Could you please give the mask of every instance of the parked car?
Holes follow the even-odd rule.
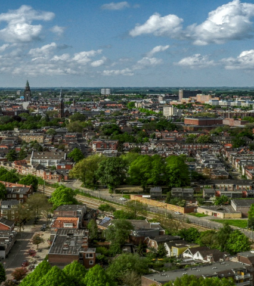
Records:
[[[26,260],[24,260],[21,265],[23,267],[27,267],[29,264],[30,263]]]
[[[175,214],[180,215],[182,214],[179,212],[175,212]]]
[[[42,231],[46,231],[46,227],[43,226],[39,229]]]
[[[122,197],[120,198],[119,199],[119,200],[124,201],[128,200]]]

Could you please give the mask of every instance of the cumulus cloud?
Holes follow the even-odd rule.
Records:
[[[140,60],[136,62],[138,63],[132,68],[137,69],[142,69],[150,66],[154,66],[158,65],[162,63],[162,60],[160,59],[158,59],[154,57],[144,57]]]
[[[253,50],[244,51],[236,58],[231,57],[229,58],[222,59],[221,61],[224,65],[226,69],[234,70],[238,69],[253,70],[254,68],[254,50],[252,49]]]
[[[37,11],[30,6],[22,5],[19,9],[15,10],[10,10],[6,13],[0,14],[0,22],[7,22],[7,26],[0,30],[0,39],[1,39],[7,42],[29,42],[40,39],[42,31],[42,25],[33,25],[32,23],[34,20],[39,21],[37,20],[44,21],[49,21],[53,19],[55,15],[51,12]]]
[[[170,15],[172,14],[162,17],[160,14],[156,13],[150,17],[143,25],[137,25],[134,29],[130,31],[130,35],[134,37],[139,36],[143,34],[153,34],[156,36],[161,36],[165,35],[172,36],[178,36],[182,29],[182,25],[183,19],[180,18],[175,15]]]
[[[212,59],[211,61],[207,55],[203,56],[200,54],[195,54],[195,55],[188,57],[184,58],[177,63],[175,64],[184,67],[188,67],[192,69],[194,69],[205,68],[210,67],[215,65],[215,63]]]
[[[168,45],[163,46],[159,45],[159,46],[154,47],[151,51],[147,53],[147,56],[150,57],[157,53],[162,52],[167,50],[170,46]]]
[[[48,58],[53,52],[57,47],[57,44],[54,42],[50,43],[52,44],[48,44],[43,46],[39,48],[35,48],[30,50],[28,53],[28,54],[32,56],[33,60],[44,59]]]
[[[65,27],[61,27],[56,25],[56,26],[53,27],[49,30],[52,32],[59,36],[60,36],[64,33]]]
[[[182,28],[183,19],[182,19],[175,15],[167,15],[163,17],[160,14],[156,13],[149,18],[144,24],[138,25],[133,29],[131,30],[129,34],[134,37],[146,34],[152,34],[156,36],[166,36],[183,40],[190,40],[196,45],[205,45],[214,43],[217,44],[221,44],[231,40],[239,40],[253,37],[253,24],[251,20],[254,15],[254,4],[247,3],[243,3],[239,0],[233,0],[233,1],[223,5],[212,11],[208,15],[207,19],[199,25],[195,23],[189,26],[185,29]]]
[[[92,62],[91,65],[93,67],[98,67],[104,65],[107,60],[107,58],[105,57],[103,57],[100,59]]]
[[[73,60],[79,63],[80,64],[86,64],[91,61],[91,57],[94,57],[96,55],[101,54],[102,50],[101,49],[99,50],[84,51],[79,53],[74,54]]]
[[[119,2],[117,3],[113,2],[106,4],[102,5],[101,8],[101,9],[106,10],[122,10],[126,8],[129,8],[130,6],[128,2],[126,1],[122,1],[124,2]]]
[[[2,44],[4,45],[0,46],[0,52],[4,52],[9,46],[9,44]]]

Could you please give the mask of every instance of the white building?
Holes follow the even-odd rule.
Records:
[[[111,94],[111,89],[107,88],[103,88],[102,90],[101,88],[101,95],[105,95],[106,96]]]
[[[163,115],[166,117],[180,116],[182,115],[182,111],[176,107],[172,106],[164,106],[163,109]]]

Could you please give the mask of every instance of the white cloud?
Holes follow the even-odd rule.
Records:
[[[101,54],[102,50],[93,50],[89,51],[85,51],[78,53],[74,54],[73,60],[79,63],[80,64],[86,64],[91,61],[91,57],[94,57],[96,55]]]
[[[240,0],[233,0],[233,1],[223,5],[212,11],[208,15],[207,19],[199,25],[195,23],[189,26],[184,30],[182,26],[183,19],[179,18],[178,16],[169,14],[163,17],[159,14],[156,13],[149,18],[143,25],[137,25],[129,34],[134,37],[146,34],[152,34],[156,36],[166,36],[183,40],[190,40],[196,45],[205,45],[214,43],[217,44],[221,44],[231,40],[239,40],[253,37],[253,24],[251,20],[254,15],[254,4],[246,3],[241,3]]]
[[[101,73],[105,76],[116,76],[120,75],[127,76],[133,76],[134,74],[132,70],[128,68],[124,68],[126,69],[116,70],[105,70]]]
[[[65,27],[61,27],[56,25],[56,26],[53,27],[49,30],[52,32],[58,35],[59,36],[60,36],[64,33]]]
[[[142,69],[150,66],[154,66],[158,65],[162,63],[162,61],[163,60],[152,57],[143,57],[142,59],[138,61],[136,65],[134,65],[134,69]]]
[[[181,19],[175,15],[169,15],[162,17],[157,13],[156,13],[150,17],[143,25],[137,25],[134,29],[130,31],[130,35],[134,37],[139,36],[143,34],[153,34],[156,36],[160,36],[165,35],[172,36],[177,35],[181,32],[183,19]]]
[[[147,53],[147,56],[151,57],[152,56],[157,53],[162,52],[166,50],[170,47],[169,45],[163,46],[159,45],[159,46],[154,47],[151,51]]]
[[[4,52],[9,46],[9,44],[2,44],[4,45],[0,46],[0,52]]]
[[[70,59],[70,55],[66,53],[67,54],[63,54],[59,56],[55,55],[51,60],[52,61],[58,62],[59,61],[68,61]]]
[[[253,50],[243,51],[237,58],[229,57],[231,58],[222,59],[221,61],[224,65],[226,69],[234,70],[238,69],[253,70],[254,68],[254,50],[252,49]]]
[[[91,63],[91,66],[94,67],[98,67],[104,65],[107,60],[107,58],[106,57],[102,57],[102,58]]]
[[[215,63],[212,59],[211,61],[207,55],[203,56],[200,54],[195,54],[195,55],[188,57],[184,58],[177,63],[175,64],[184,67],[188,67],[192,69],[206,68],[215,65]]]
[[[108,4],[105,4],[101,6],[101,9],[106,10],[122,10],[126,8],[129,8],[130,6],[128,2],[126,1],[122,1],[124,2],[117,2],[119,3],[112,2]]]
[[[48,58],[53,52],[57,48],[57,44],[54,42],[53,42],[50,44],[45,45],[40,48],[36,48],[32,49],[27,53],[32,56],[33,60],[44,59]]]
[[[7,26],[0,30],[0,38],[5,41],[10,42],[29,42],[40,39],[42,31],[42,25],[31,25],[34,20],[39,21],[37,20],[44,21],[51,21],[54,17],[54,13],[50,12],[38,11],[34,10],[31,6],[22,5],[19,9],[15,10],[10,10],[6,13],[0,14],[0,22],[7,22]]]

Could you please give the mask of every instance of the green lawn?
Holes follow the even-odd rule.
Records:
[[[200,213],[190,213],[188,214],[196,217],[207,217],[207,215]]]
[[[213,219],[215,220],[211,220],[219,223],[228,223],[230,225],[235,226],[241,228],[247,228],[248,222],[248,220],[231,220],[217,219]]]

